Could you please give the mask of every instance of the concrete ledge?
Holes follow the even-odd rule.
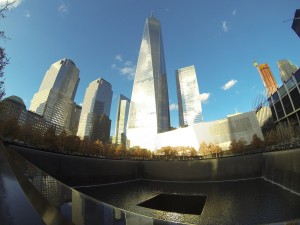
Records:
[[[56,208],[47,202],[40,192],[39,193],[18,169],[11,160],[10,156],[6,151],[1,142],[0,143],[0,223],[3,224],[29,225],[36,224],[36,225],[43,224],[73,224],[65,219]]]

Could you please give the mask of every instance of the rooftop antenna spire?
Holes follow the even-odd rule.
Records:
[[[282,22],[284,23],[295,20],[299,20],[300,18],[300,17],[296,17],[292,19],[283,20]]]
[[[151,10],[151,17],[153,17],[153,10]]]

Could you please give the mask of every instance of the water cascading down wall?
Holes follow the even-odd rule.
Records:
[[[169,181],[195,182],[200,181],[219,181],[245,179],[261,177],[276,183],[294,191],[300,194],[300,149],[295,149],[273,152],[259,153],[242,156],[238,156],[214,159],[178,161],[149,161],[119,160],[103,159],[73,156],[46,152],[15,146],[9,146],[9,149],[15,150],[25,158],[53,177],[70,186],[80,186],[119,182],[139,179]]]

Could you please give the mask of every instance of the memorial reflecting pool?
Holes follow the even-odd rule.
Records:
[[[116,207],[140,214],[158,219],[182,223],[197,224],[262,224],[286,221],[292,218],[300,218],[300,196],[260,178],[246,180],[221,182],[210,182],[188,183],[151,181],[142,180],[116,184],[77,188],[77,190]],[[205,204],[201,215],[184,214],[174,213],[146,208],[137,205],[161,193],[189,195],[207,195]]]
[[[87,186],[68,186],[41,170],[12,150],[7,151],[2,147],[0,151],[0,222],[4,224],[36,225],[43,224],[74,224],[137,225],[214,224],[299,224],[300,214],[300,195],[273,183],[261,177],[228,181],[192,182],[176,182],[140,179],[133,179],[129,181]],[[46,159],[41,162],[47,165],[48,171],[54,173],[50,170],[58,166],[51,161],[51,156],[57,160],[62,155],[47,153],[43,153]],[[114,168],[110,165],[130,165],[136,162],[97,160],[97,165],[107,165],[107,168]],[[94,169],[91,165],[92,160],[81,157],[62,156],[66,160],[75,160]],[[153,162],[152,167],[147,167],[149,172],[152,168],[159,169],[159,173],[163,172],[158,165],[163,166],[175,163],[173,166],[180,162],[158,162]],[[59,165],[78,166],[79,163],[68,161]],[[40,162],[42,155],[28,149]],[[298,180],[294,180],[294,188],[298,188]],[[81,183],[80,176],[76,176],[79,184]],[[59,170],[59,176],[66,170]],[[237,158],[231,158],[230,162],[237,160]],[[284,178],[288,180],[290,172]],[[284,161],[281,153],[280,162]],[[74,175],[75,167],[71,167]],[[298,164],[293,164],[297,170]],[[195,165],[191,163],[187,161],[188,165]],[[277,170],[273,174],[279,174],[276,166]],[[104,170],[97,170],[98,174]],[[112,170],[105,170],[104,174]],[[243,161],[244,157],[238,159]],[[137,165],[141,166],[141,161]]]

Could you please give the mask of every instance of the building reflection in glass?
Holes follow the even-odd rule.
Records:
[[[100,224],[115,225],[119,225],[126,224],[125,213],[119,209],[117,209],[103,203],[99,203],[75,190],[72,190],[72,222],[79,225],[88,224]]]

